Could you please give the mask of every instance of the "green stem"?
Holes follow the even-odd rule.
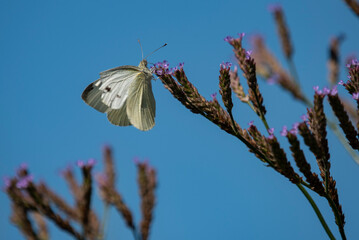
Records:
[[[343,240],[345,240],[347,239],[344,231],[344,224],[341,219],[339,213],[338,209],[336,205],[330,196],[329,197],[327,193],[325,197],[326,198],[334,213],[337,224],[339,228],[339,231]]]
[[[321,213],[319,209],[310,195],[306,190],[301,184],[296,184],[296,185],[299,189],[304,195],[312,207],[318,218],[323,227],[326,232],[328,236],[331,240],[335,240],[335,238],[331,231],[330,230]]]

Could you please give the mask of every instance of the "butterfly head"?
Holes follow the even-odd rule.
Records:
[[[147,60],[145,59],[141,61],[138,67],[141,68],[147,68]]]

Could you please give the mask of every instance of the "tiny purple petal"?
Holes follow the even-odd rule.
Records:
[[[92,167],[96,164],[96,160],[94,159],[89,159],[87,163],[87,166]]]
[[[81,168],[83,168],[85,165],[84,161],[80,160],[79,159],[76,163],[77,166]]]
[[[319,86],[314,86],[313,89],[316,93],[319,89]]]
[[[340,85],[344,85],[344,81],[342,80],[340,80],[338,84]]]
[[[291,129],[290,132],[291,134],[296,135],[298,134],[298,129]]]
[[[292,128],[296,130],[298,130],[298,128],[300,124],[300,123],[297,122],[293,124]]]
[[[319,95],[322,95],[323,94],[322,90],[318,90],[316,93]]]
[[[181,69],[182,69],[184,65],[183,61],[182,63],[179,63],[178,68]]]
[[[268,139],[274,139],[274,135],[270,135],[269,134]]]
[[[347,75],[347,78],[350,79],[351,79],[351,75]]]
[[[252,52],[252,50],[248,50],[248,52],[247,50],[245,55],[247,56],[245,57],[247,60],[250,59]]]
[[[133,158],[133,161],[136,165],[140,163],[140,159],[138,157],[134,157],[136,158]]]
[[[337,86],[335,85],[330,92],[330,96],[331,94],[333,96],[338,94]]]
[[[29,168],[28,167],[27,163],[21,163],[17,170],[17,172],[24,171],[25,171]]]
[[[358,100],[359,98],[359,93],[357,92],[358,93],[353,93],[352,96],[353,99]]]
[[[303,121],[307,121],[308,119],[308,118],[307,114],[303,114],[301,117],[301,118]]]
[[[352,67],[351,66],[351,64],[346,64],[345,66],[348,68]]]
[[[225,41],[229,43],[233,41],[233,37],[229,36],[228,36],[224,38],[224,42]]]
[[[30,182],[34,181],[33,180],[33,176],[32,175],[28,175],[26,176],[25,176],[18,181],[16,185],[16,187],[20,189],[27,188],[29,186]]]
[[[241,39],[242,38],[245,36],[245,33],[238,33],[238,35]]]
[[[163,70],[161,69],[157,69],[156,72],[157,75],[162,76],[163,74]]]
[[[323,92],[326,96],[327,95],[330,93],[330,89],[326,87],[323,88]]]
[[[214,100],[216,100],[217,93],[213,93],[212,95],[211,93],[211,98]]]
[[[11,183],[11,179],[8,177],[4,176],[3,179],[4,185],[6,189],[10,187]]]
[[[287,126],[283,126],[283,127],[280,133],[282,137],[283,136],[287,136],[288,132],[287,130]]]
[[[255,121],[251,121],[247,124],[250,126],[253,126],[254,122]]]
[[[359,65],[359,63],[358,59],[352,59],[351,64],[357,66],[355,65]]]
[[[271,135],[273,135],[274,131],[274,128],[270,128],[269,130],[268,128],[268,133]]]

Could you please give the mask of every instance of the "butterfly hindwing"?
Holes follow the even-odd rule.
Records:
[[[131,125],[131,124],[128,118],[126,110],[127,106],[127,100],[120,109],[110,109],[112,110],[108,111],[107,116],[108,120],[113,124],[119,126],[127,126]]]
[[[155,124],[155,100],[153,95],[151,82],[152,76],[144,73],[141,73],[135,80],[131,85],[129,91],[129,95],[127,99],[127,115],[132,125],[141,130],[144,131],[150,130]]]

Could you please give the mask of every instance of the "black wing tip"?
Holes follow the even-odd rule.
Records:
[[[91,84],[87,86],[85,90],[83,92],[81,96],[84,101],[88,100],[87,99],[88,93],[94,89],[94,83],[91,83]]]

